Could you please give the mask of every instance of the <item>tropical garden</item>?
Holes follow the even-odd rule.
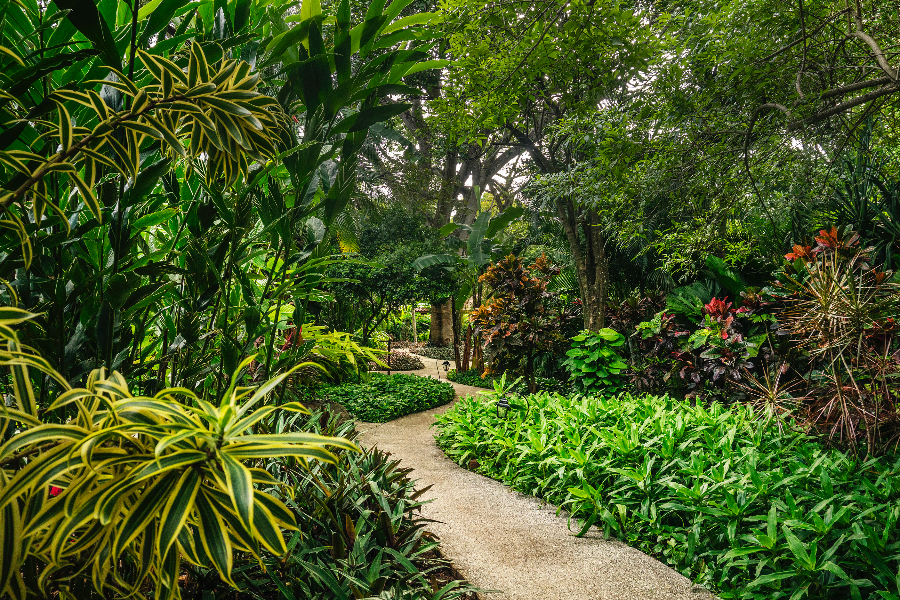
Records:
[[[5,0],[0,9],[0,598],[444,599],[476,597],[444,556],[420,509],[429,496],[403,462],[359,442],[358,423],[380,423],[452,403],[456,384],[485,389],[452,405],[434,422],[437,445],[457,464],[567,511],[573,536],[596,530],[640,549],[723,598],[900,599],[900,354],[900,40],[898,1],[594,0]]]

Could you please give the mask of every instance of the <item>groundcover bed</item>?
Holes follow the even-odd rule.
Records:
[[[455,398],[455,392],[451,384],[427,377],[420,377],[414,375],[371,373],[367,382],[359,383],[348,383],[332,386],[323,386],[314,393],[320,398],[343,405],[355,418],[369,422],[386,422],[410,414],[445,404]]]
[[[507,416],[498,415],[493,399],[467,397],[437,419],[438,445],[455,461],[572,512],[574,529],[583,535],[593,525],[633,546],[651,554],[725,598],[898,598],[900,490],[896,477],[900,463],[894,456],[866,459],[825,447],[798,429],[792,421],[768,417],[748,406],[692,405],[690,401],[648,395],[589,398],[543,394],[515,398]]]

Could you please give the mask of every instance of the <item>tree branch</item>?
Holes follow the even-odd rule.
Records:
[[[885,53],[874,39],[863,31],[862,22],[859,12],[855,12],[853,15],[855,30],[849,33],[850,36],[860,39],[870,47],[875,55],[876,60],[881,68],[892,81],[896,82],[898,78],[898,71],[892,68],[887,61]]]
[[[799,129],[803,126],[820,122],[830,117],[841,113],[860,105],[865,104],[880,97],[900,91],[900,83],[883,87],[878,90],[857,97],[851,100],[844,102],[824,111],[815,114],[789,126],[788,131],[794,131]]]

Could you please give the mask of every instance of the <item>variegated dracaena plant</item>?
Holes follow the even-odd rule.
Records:
[[[254,425],[276,410],[305,411],[298,402],[275,407],[264,400],[290,373],[285,373],[258,387],[239,387],[240,374],[252,359],[242,362],[217,406],[182,388],[166,388],[152,397],[133,397],[123,376],[100,369],[91,372],[84,387],[73,387],[41,357],[19,343],[14,327],[36,315],[16,308],[1,307],[0,318],[0,365],[10,368],[14,402],[0,409],[0,431],[15,431],[0,447],[0,595],[21,598],[36,593],[74,599],[67,582],[89,578],[99,594],[126,597],[178,598],[181,560],[216,569],[223,579],[232,584],[233,553],[242,551],[258,557],[263,549],[280,556],[286,549],[282,529],[296,529],[294,518],[280,498],[256,489],[259,484],[279,487],[279,482],[263,469],[253,466],[267,458],[288,456],[334,462],[336,457],[327,448],[357,450],[349,440],[300,432],[264,435],[253,434]],[[34,371],[52,378],[60,394],[45,407],[39,406],[31,380]]]
[[[257,91],[260,75],[245,61],[224,59],[214,64],[208,62],[202,44],[195,43],[190,46],[190,56],[186,72],[169,59],[139,50],[138,54],[146,69],[148,81],[134,82],[112,66],[109,79],[83,82],[113,89],[127,99],[126,108],[115,112],[96,90],[78,91],[60,88],[48,96],[55,108],[38,117],[22,114],[16,124],[25,125],[29,122],[47,127],[57,150],[48,157],[22,149],[0,151],[0,166],[17,173],[19,177],[14,188],[0,192],[0,208],[5,214],[0,226],[15,231],[22,243],[26,265],[30,264],[32,251],[24,220],[9,208],[16,203],[33,211],[33,222],[39,223],[48,208],[66,218],[48,183],[52,174],[68,178],[96,219],[102,220],[101,205],[93,191],[105,167],[120,174],[127,180],[135,181],[140,167],[142,149],[155,140],[159,143],[164,154],[193,158],[205,155],[207,180],[222,178],[228,186],[247,174],[250,162],[275,157],[279,135],[286,135],[284,142],[289,145],[290,139],[283,126],[286,118],[276,100]],[[92,116],[89,121],[76,124],[70,114],[72,103],[86,107]],[[15,108],[15,97],[0,90],[0,100]]]

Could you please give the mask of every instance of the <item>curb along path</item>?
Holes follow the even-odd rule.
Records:
[[[440,538],[443,552],[472,584],[484,590],[501,590],[496,594],[482,594],[482,598],[501,600],[708,600],[714,597],[662,563],[618,541],[606,539],[596,530],[583,538],[575,538],[568,529],[566,517],[556,515],[556,509],[532,497],[518,493],[498,482],[461,468],[448,459],[434,442],[433,416],[447,410],[451,404],[407,416],[385,424],[359,423],[360,440],[365,446],[377,445],[415,470],[412,474],[420,487],[433,485],[427,496],[435,500],[422,508],[424,517],[437,521],[428,528]],[[476,393],[482,389],[453,383],[459,398]],[[431,376],[435,374],[429,359],[425,359],[426,369],[413,373]]]

